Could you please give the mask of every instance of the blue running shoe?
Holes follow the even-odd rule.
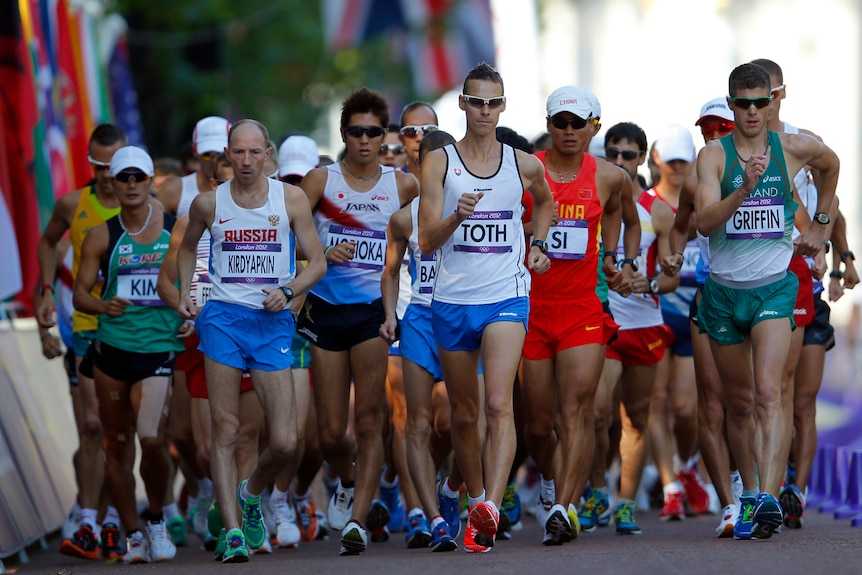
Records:
[[[784,525],[792,529],[798,529],[802,527],[804,511],[806,500],[806,494],[799,490],[797,486],[791,483],[786,485],[779,497],[780,504],[785,513]]]
[[[388,509],[384,502],[380,500],[373,500],[366,519],[366,525],[371,534],[371,540],[376,543],[388,541],[389,535],[388,524],[391,523]]]
[[[780,504],[776,498],[770,494],[766,493],[761,493],[757,498],[753,515],[753,524],[751,534],[752,539],[768,539],[783,524],[784,518],[784,514]]]
[[[428,547],[432,537],[430,526],[427,519],[423,513],[414,513],[408,516],[408,529],[405,538],[408,548],[414,549],[419,548],[424,548]]]
[[[733,532],[734,539],[738,539],[747,540],[752,538],[752,531],[754,519],[754,513],[756,501],[754,497],[740,497],[740,510]]]
[[[521,504],[520,497],[517,492],[514,477],[507,483],[501,505],[501,510],[508,518],[511,529],[518,530],[517,526],[520,520],[521,512]]]
[[[454,551],[457,547],[457,543],[451,533],[448,523],[445,521],[438,522],[436,527],[432,529],[432,538],[429,544],[429,546],[433,552],[439,552]]]
[[[623,500],[616,507],[613,514],[617,534],[636,534],[638,535],[642,533],[641,529],[634,519],[634,513],[635,503],[630,500]]]
[[[461,529],[460,504],[459,497],[450,498],[443,493],[442,489],[443,483],[447,479],[443,479],[437,483],[437,495],[438,509],[441,515],[448,525],[449,529],[449,533],[453,539],[458,537]]]
[[[245,543],[248,548],[252,550],[257,549],[263,545],[267,535],[262,513],[261,500],[260,496],[245,498],[242,497],[242,491],[248,480],[244,480],[240,482],[237,491],[237,497],[242,515],[242,532],[245,538]],[[230,533],[228,533],[228,541],[230,538]]]
[[[380,486],[380,498],[388,509],[389,517],[387,526],[390,533],[399,532],[405,530],[406,517],[406,513],[401,501],[399,483],[396,477],[394,488],[389,488]]]
[[[244,539],[243,531],[237,529],[233,529],[225,535],[225,540],[226,546],[222,556],[222,563],[241,563],[249,561],[249,550]]]

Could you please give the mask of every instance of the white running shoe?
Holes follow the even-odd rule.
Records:
[[[351,518],[354,499],[354,488],[344,488],[339,480],[336,490],[333,494],[329,502],[328,513],[328,520],[330,527],[334,530],[339,531],[343,530]]]
[[[738,518],[740,510],[740,506],[735,504],[729,504],[722,509],[720,524],[715,528],[715,532],[718,538],[733,538],[734,527]]]
[[[274,551],[269,537],[268,535],[264,540],[264,543],[258,549],[251,550],[252,554],[270,554]]]
[[[293,507],[287,500],[276,502],[272,502],[272,511],[276,526],[276,536],[278,547],[287,548],[297,547],[301,539],[301,534]]]
[[[154,523],[147,521],[145,525],[148,534],[150,545],[150,560],[153,562],[159,562],[174,558],[176,554],[176,547],[168,533],[165,520],[163,518],[160,522]]]
[[[150,562],[150,556],[149,545],[145,536],[141,531],[136,531],[127,538],[127,550],[124,559],[124,564],[133,564],[146,563]]]
[[[731,481],[732,493],[735,505],[739,506],[743,491],[743,482],[740,474],[737,472],[735,476]]]
[[[207,518],[209,509],[212,503],[212,498],[199,498],[198,503],[194,511],[192,519],[192,526],[194,531],[203,542],[206,542],[207,536],[212,537],[209,533],[208,529]]]
[[[61,532],[62,540],[71,539],[75,534],[81,522],[80,507],[76,501],[64,521]]]

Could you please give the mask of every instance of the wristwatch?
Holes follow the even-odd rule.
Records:
[[[284,286],[279,288],[283,293],[285,296],[287,300],[287,302],[289,302],[293,299],[294,295],[293,291],[290,287]]]
[[[626,258],[621,260],[619,268],[622,269],[622,265],[623,266],[627,264],[631,266],[633,272],[637,272],[638,270],[638,265],[636,260],[631,258]]]
[[[615,266],[617,263],[617,256],[615,251],[611,251],[613,252],[607,252],[603,255],[603,259],[609,257],[613,259],[613,262]]]
[[[534,239],[531,243],[531,247],[537,247],[541,250],[543,254],[547,254],[548,251],[547,242],[543,240]]]
[[[649,288],[651,293],[653,294],[657,294],[659,290],[659,285],[657,280],[656,279],[652,279],[649,284]]]
[[[817,222],[823,225],[829,224],[831,220],[828,214],[823,212],[818,212],[814,214],[812,219]]]

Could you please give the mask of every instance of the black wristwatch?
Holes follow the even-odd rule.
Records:
[[[823,225],[829,224],[831,220],[828,214],[823,212],[818,212],[814,214],[812,219],[817,222]]]
[[[851,261],[855,261],[855,256],[853,252],[848,250],[848,251],[842,253],[841,256],[841,261],[846,261],[844,260],[850,259]]]
[[[638,265],[636,259],[626,258],[620,261],[620,269],[622,269],[622,265],[623,266],[627,264],[631,266],[633,272],[637,272],[638,270]]]
[[[531,248],[533,247],[537,247],[541,250],[543,254],[547,254],[548,251],[547,242],[543,240],[534,239],[531,243]]]
[[[830,272],[830,278],[835,279],[843,279],[844,275],[843,271],[838,270],[834,270]]]
[[[607,252],[603,254],[603,259],[609,257],[613,259],[614,266],[615,264],[616,266],[618,259],[617,261],[617,256],[615,251],[611,252]]]
[[[287,302],[289,302],[293,299],[294,295],[293,291],[290,287],[284,286],[279,288],[283,293],[285,296],[287,300]]]

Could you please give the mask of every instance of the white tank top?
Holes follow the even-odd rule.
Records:
[[[182,177],[181,180],[182,185],[180,198],[178,204],[176,216],[179,217],[188,214],[192,202],[200,192],[197,183],[197,173],[193,173]]]
[[[465,193],[485,193],[471,217],[463,221],[442,246],[433,298],[444,303],[473,305],[495,303],[511,298],[528,296],[532,280],[525,266],[526,248],[522,220],[524,210],[521,202],[524,193],[514,149],[503,143],[500,166],[493,176],[481,177],[472,174],[463,162],[454,145],[444,147],[447,157],[447,167],[444,178],[444,197],[443,214],[450,214],[456,211],[459,198]]]
[[[410,206],[412,225],[412,231],[408,240],[408,248],[410,256],[410,270],[412,294],[409,304],[430,307],[433,294],[440,251],[438,250],[429,256],[420,251],[418,241],[418,218],[419,196],[412,201]]]
[[[266,296],[262,289],[275,289],[288,283],[295,277],[295,239],[291,230],[289,218],[285,207],[283,182],[267,178],[269,189],[266,203],[258,208],[248,209],[240,207],[233,201],[230,190],[231,182],[226,182],[217,188],[214,219],[211,227],[213,240],[209,263],[209,274],[212,280],[211,300],[223,301],[261,310]]]
[[[633,293],[627,298],[623,298],[616,291],[608,290],[608,300],[614,320],[619,325],[621,330],[635,329],[658,326],[664,323],[658,296],[651,293]],[[653,274],[648,270],[649,252],[656,240],[657,236],[653,226],[651,214],[640,202],[636,202],[641,228],[641,239],[637,261],[639,273],[649,276]],[[620,247],[617,255],[619,260],[624,258],[624,247]],[[624,237],[624,223],[621,230],[620,237]]]
[[[327,179],[323,194],[314,213],[314,221],[322,245],[326,248],[342,242],[356,241],[355,257],[343,264],[329,264],[326,275],[311,291],[332,305],[369,303],[381,298],[380,282],[385,264],[388,224],[391,216],[401,208],[395,172],[391,167],[380,166],[382,173],[376,185],[368,192],[358,192],[349,187],[343,177],[340,162],[327,166]]]
[[[196,268],[191,280],[191,294],[194,302],[199,307],[205,304],[213,287],[208,274],[208,266],[211,238],[209,230],[204,230],[197,247],[196,258]],[[200,192],[198,187],[196,174],[192,173],[181,178],[182,188],[176,216],[180,217],[189,214],[191,204]]]

